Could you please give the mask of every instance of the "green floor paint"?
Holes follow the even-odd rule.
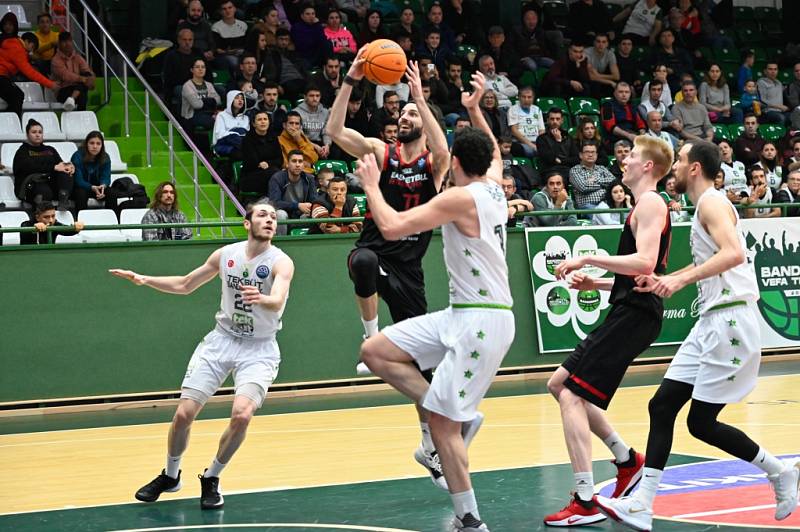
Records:
[[[0,516],[0,530],[27,532],[66,530],[94,531],[167,528],[177,530],[196,525],[211,526],[203,530],[287,530],[323,530],[313,524],[354,525],[434,532],[444,530],[452,517],[451,503],[447,494],[434,487],[427,478],[420,478],[232,495],[226,495],[224,510],[202,511],[196,498],[150,504],[137,503],[120,505]],[[567,502],[572,480],[571,468],[566,464],[475,473],[472,477],[483,519],[496,532],[524,532],[548,529],[541,523],[544,515],[557,511]],[[731,531],[744,529],[740,527],[697,525],[656,520],[657,531],[698,532],[706,530]],[[611,479],[615,473],[608,460],[594,463],[595,479]],[[677,455],[672,457],[670,465],[702,461],[694,457]],[[581,530],[621,530],[618,525],[605,522]],[[268,527],[265,523],[307,523],[304,528]],[[185,472],[183,483],[198,482],[189,472]],[[254,525],[246,528],[231,527],[248,523]],[[224,495],[224,476],[220,486]]]

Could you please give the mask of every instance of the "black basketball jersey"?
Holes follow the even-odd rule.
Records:
[[[396,211],[404,211],[429,201],[437,194],[428,150],[411,161],[403,161],[400,152],[400,143],[386,146],[379,185],[386,202]],[[420,261],[424,255],[430,242],[432,231],[411,235],[397,241],[388,241],[384,238],[368,211],[366,215],[361,235],[355,247],[371,249],[382,258],[403,262]]]
[[[663,299],[651,293],[642,293],[632,290],[636,285],[634,276],[615,274],[614,282],[610,297],[611,304],[623,303],[656,313],[659,318],[663,315]],[[669,211],[667,211],[659,242],[659,248],[656,267],[654,273],[661,275],[665,273],[671,241],[671,223]],[[636,253],[636,240],[631,227],[630,221],[636,206],[627,216],[618,247],[617,255],[621,256]]]

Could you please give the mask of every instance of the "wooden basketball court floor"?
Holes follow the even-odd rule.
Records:
[[[132,494],[163,468],[168,424],[174,406],[117,409],[99,412],[0,417],[0,531],[86,530],[238,530],[296,530],[444,531],[452,516],[449,496],[435,487],[411,456],[420,439],[414,409],[391,390],[367,394],[285,398],[270,397],[251,425],[247,439],[220,479],[226,507],[218,511],[200,511],[198,478],[213,457],[219,436],[227,423],[229,403],[209,404],[194,426],[189,447],[182,464],[183,489],[152,504],[136,503]],[[482,516],[495,532],[545,530],[541,518],[565,505],[572,482],[557,404],[546,392],[543,378],[496,383],[480,407],[487,418],[470,451],[471,469]],[[740,427],[776,454],[800,453],[800,404],[798,398],[800,362],[780,360],[763,364],[758,387],[744,403],[726,408],[721,418]],[[664,367],[630,373],[614,400],[608,415],[621,435],[634,447],[644,451],[648,427],[647,404],[662,376]],[[691,438],[685,428],[685,410],[678,423],[671,465],[727,458],[723,453]],[[658,519],[654,529],[667,531],[740,530],[747,527]],[[596,482],[614,477],[606,448],[594,440]],[[759,530],[776,525],[787,529],[800,526],[800,510],[784,522],[749,528]],[[586,530],[621,530],[618,525],[606,521]]]

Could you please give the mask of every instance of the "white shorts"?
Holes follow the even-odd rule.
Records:
[[[280,360],[280,353],[276,339],[259,340],[238,338],[215,329],[208,333],[196,348],[188,365],[182,387],[200,391],[207,396],[213,395],[223,383],[229,374],[233,373],[234,385],[237,394],[244,384],[255,384],[261,387],[265,394],[271,384],[277,376]],[[253,398],[259,408],[264,403]]]
[[[665,374],[665,378],[693,385],[692,399],[715,404],[732,404],[743,400],[756,385],[761,355],[760,329],[753,304],[748,304],[708,312],[700,317],[679,349]]]
[[[472,420],[475,416],[478,405],[487,391],[514,338],[515,325],[513,312],[506,310],[477,309],[448,309],[408,319],[381,330],[389,340],[411,356],[422,370],[436,368],[429,390],[421,403],[424,408],[455,421],[463,422]]]

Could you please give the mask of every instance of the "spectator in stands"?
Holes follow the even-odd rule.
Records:
[[[70,32],[60,32],[58,39],[58,49],[51,62],[52,76],[61,87],[57,94],[57,101],[64,103],[64,111],[81,110],[86,109],[88,91],[94,88],[96,77],[88,63],[82,56],[75,51]]]
[[[607,187],[614,181],[614,177],[607,168],[597,165],[597,156],[598,144],[593,141],[585,141],[580,148],[580,163],[570,170],[569,181],[575,202],[578,209],[593,209],[604,198]]]
[[[774,203],[795,203],[799,205],[796,207],[789,207],[786,212],[787,216],[794,217],[800,216],[800,168],[789,172],[787,177],[786,188],[778,190],[774,197]]]
[[[584,53],[584,45],[574,42],[569,45],[567,57],[561,59],[553,64],[543,82],[544,87],[543,93],[561,97],[580,96],[589,96],[590,85],[591,81],[589,76],[588,63]]]
[[[508,78],[496,72],[493,58],[487,55],[481,57],[478,62],[480,72],[486,77],[485,86],[486,90],[492,90],[495,94],[498,100],[498,106],[502,109],[509,109],[512,105],[510,99],[517,96],[519,91],[516,85],[511,82]]]
[[[215,47],[214,36],[211,26],[204,16],[203,6],[200,0],[192,0],[188,3],[187,10],[187,18],[179,23],[176,30],[179,32],[183,29],[188,29],[192,31],[194,38],[194,47],[202,53],[207,62],[212,61],[215,57],[214,53]]]
[[[745,166],[742,161],[733,161],[734,150],[729,141],[723,139],[719,143],[721,162],[720,167],[724,175],[724,189],[729,200],[733,203],[739,203],[741,198],[749,195],[749,191]]]
[[[519,101],[508,110],[508,124],[512,135],[515,139],[515,145],[521,156],[532,158],[537,155],[536,143],[537,137],[545,132],[545,126],[543,116],[539,107],[534,104],[534,92],[531,86],[525,86],[519,92]]]
[[[188,223],[186,216],[180,209],[175,185],[170,181],[163,181],[157,185],[149,209],[142,218],[141,223],[146,225]],[[142,229],[142,240],[146,241],[161,240],[187,240],[192,238],[192,229],[187,227],[166,228]]]
[[[673,105],[673,113],[676,119],[681,120],[682,126],[680,133],[681,138],[688,140],[706,140],[711,141],[714,137],[714,129],[710,121],[705,107],[698,102],[697,97],[697,90],[693,81],[685,81],[682,86],[682,90],[683,100]]]
[[[455,132],[468,127],[471,127],[471,121],[469,117],[459,117],[456,122],[454,129]]]
[[[661,98],[665,86],[660,79],[653,79],[648,86],[648,98],[643,98],[637,110],[639,116],[646,120],[650,112],[656,111],[661,115],[663,123],[667,124],[673,131],[680,132],[682,125],[680,121],[675,119],[670,109],[666,106]]]
[[[265,83],[261,99],[254,110],[251,113],[250,120],[257,112],[262,111],[267,113],[270,121],[270,132],[277,137],[283,130],[283,125],[286,120],[287,112],[286,108],[278,103],[278,95],[279,91],[277,82],[269,81]]]
[[[537,138],[537,150],[541,167],[543,173],[554,172],[564,175],[568,175],[569,169],[579,162],[578,146],[563,127],[563,112],[560,108],[554,107],[547,111],[547,121],[545,133]]]
[[[407,62],[409,61],[416,60],[416,53],[415,49],[416,47],[411,40],[409,36],[403,33],[397,33],[394,37],[395,42],[401,47],[405,53]]]
[[[439,68],[434,64],[432,58],[426,54],[422,54],[417,56],[421,77],[422,81],[429,81],[431,92],[431,99],[437,104],[442,105],[448,102],[448,90],[445,84],[440,78]]]
[[[398,134],[399,126],[397,120],[391,120],[384,123],[384,127],[379,136],[380,139],[387,144],[396,144]]]
[[[744,127],[744,131],[735,142],[734,149],[736,159],[742,163],[747,167],[751,166],[757,162],[760,154],[766,141],[759,133],[758,128],[758,121],[753,113],[745,114],[743,121]]]
[[[481,16],[480,9],[480,2],[466,0],[450,0],[443,3],[444,23],[452,29],[455,35],[456,45],[469,43],[474,44],[480,43],[485,36],[482,32]]]
[[[422,30],[423,35],[428,35],[433,31],[439,32],[441,39],[441,47],[449,52],[454,51],[459,43],[457,42],[455,34],[453,30],[448,24],[444,22],[444,13],[441,5],[438,1],[434,1],[429,7],[427,13],[427,22],[423,25]]]
[[[540,185],[539,174],[530,163],[519,161],[511,154],[512,140],[511,136],[507,136],[500,139],[498,143],[503,163],[503,173],[509,175],[514,179],[517,192],[521,197],[530,197],[532,189],[538,189]]]
[[[446,127],[442,110],[437,104],[431,101],[431,85],[430,80],[421,80],[421,84],[424,98],[431,112],[443,131],[446,131]]]
[[[370,5],[370,0],[336,0],[337,7],[347,16],[348,20],[353,22],[367,18]]]
[[[738,107],[732,106],[729,87],[719,64],[712,63],[706,73],[704,81],[700,84],[700,94],[699,99],[700,103],[706,107],[711,121],[728,124],[732,123],[737,124],[741,123],[743,118],[743,111]]]
[[[533,72],[539,67],[548,68],[554,64],[555,50],[559,48],[549,41],[544,30],[539,24],[539,13],[532,3],[525,3],[522,9],[522,24],[514,29],[511,40],[512,46],[520,60],[522,67]]]
[[[304,172],[305,162],[305,154],[299,150],[292,150],[288,155],[288,163],[287,168],[274,174],[269,184],[269,200],[276,206],[279,221],[289,219],[310,218],[312,209],[312,204],[318,201],[313,173]],[[279,224],[276,233],[280,235],[285,235],[287,231],[287,225]]]
[[[75,169],[74,176],[74,188],[72,192],[76,213],[87,208],[89,199],[94,199],[104,204],[105,208],[115,209],[117,200],[107,193],[111,183],[111,165],[110,158],[105,151],[104,138],[100,131],[91,131],[87,136],[81,148],[72,155],[71,162]]]
[[[416,48],[418,46],[422,43],[422,32],[419,27],[414,21],[415,18],[414,11],[411,7],[407,6],[400,12],[400,21],[394,31],[395,39],[401,35],[409,36],[408,37]]]
[[[55,148],[44,144],[44,135],[42,125],[34,119],[30,119],[26,125],[26,134],[27,138],[18,149],[14,156],[12,169],[14,174],[15,189],[19,198],[36,206],[41,203],[57,199],[59,210],[67,210],[69,205],[69,199],[74,186],[74,179],[75,167],[69,162],[64,162]]]
[[[226,98],[226,106],[225,110],[216,114],[212,138],[212,147],[217,155],[228,156],[236,160],[241,160],[241,143],[249,128],[249,121],[245,111],[245,100],[242,91],[228,91]]]
[[[384,94],[389,91],[392,91],[396,93],[402,106],[403,104],[409,101],[410,93],[409,85],[402,80],[406,78],[401,78],[401,80],[394,84],[390,85],[377,85],[375,88],[375,107],[376,109],[383,105],[384,101]]]
[[[579,116],[577,125],[575,129],[575,144],[578,151],[585,141],[592,141],[598,144],[597,157],[598,165],[607,166],[608,156],[606,149],[602,145],[602,138],[595,121],[594,117],[588,116]]]
[[[487,34],[487,44],[479,53],[479,57],[486,55],[491,56],[494,61],[496,69],[500,74],[512,79],[518,79],[521,73],[521,67],[520,60],[512,45],[511,41],[506,39],[505,31],[502,26],[496,25],[490,27]]]
[[[662,24],[663,12],[657,0],[639,0],[623,9],[612,21],[616,24],[626,21],[622,31],[622,35],[631,39],[635,45],[652,46],[656,44],[656,39],[662,28]]]
[[[451,62],[447,65],[445,86],[447,91],[447,97],[441,106],[442,110],[445,115],[445,122],[448,126],[452,126],[457,118],[465,113],[465,109],[461,105],[461,93],[467,90],[462,77],[463,65],[455,58],[451,58]]]
[[[383,124],[390,120],[399,120],[400,98],[394,91],[386,91],[383,95],[383,106],[375,111],[370,120],[370,137],[377,137],[379,133],[383,128]]]
[[[658,44],[653,51],[651,55],[651,62],[655,64],[663,64],[667,66],[667,81],[672,91],[677,91],[680,86],[681,76],[687,73],[691,73],[693,69],[693,64],[691,55],[684,49],[675,46],[675,34],[671,28],[665,28],[659,33],[658,40]]]
[[[370,9],[367,13],[366,17],[361,25],[361,33],[358,34],[358,42],[359,46],[363,46],[379,39],[386,39],[387,37],[386,33],[383,28],[383,15],[376,9]]]
[[[288,31],[282,28],[277,31],[277,50],[276,64],[278,72],[278,80],[281,94],[286,98],[293,101],[304,89],[307,83],[307,76],[305,62],[295,51],[291,49],[292,42]]]
[[[789,176],[787,175],[794,169],[793,165],[797,165],[794,167],[800,168],[800,137],[795,137],[790,140],[791,150],[792,155],[788,157],[784,157],[784,162],[783,175]]]
[[[213,84],[204,79],[207,71],[206,62],[200,57],[196,57],[191,67],[191,78],[182,85],[181,92],[181,117],[184,121],[184,127],[190,131],[196,128],[211,129],[214,125],[214,117],[221,102],[221,98]]]
[[[795,131],[800,130],[800,63],[796,63],[793,68],[794,79],[788,86],[786,89],[786,97],[785,101],[791,112],[789,125],[791,130]]]
[[[481,99],[480,105],[481,111],[496,139],[509,135],[511,131],[509,127],[507,113],[499,108],[496,96],[493,91],[489,90],[484,93]]]
[[[367,110],[363,103],[364,94],[359,88],[354,87],[349,98],[345,120],[345,127],[357,131],[366,137],[370,135],[370,125]],[[355,160],[355,158],[343,150],[335,142],[331,146],[330,159],[341,160],[348,162]],[[385,134],[388,126],[393,123],[394,131],[394,136],[396,139],[397,121],[387,121],[384,125],[382,138],[386,141]]]
[[[248,34],[246,38],[245,47],[243,58],[247,55],[252,55],[256,61],[256,67],[254,77],[262,85],[270,80],[277,80],[277,74],[276,55],[273,50],[275,45],[270,46],[265,33],[261,30],[253,29]]]
[[[37,15],[37,31],[33,33],[37,37],[39,45],[32,57],[37,69],[45,75],[49,75],[50,71],[50,63],[57,49],[59,32],[52,30],[52,19],[49,13],[45,12]]]
[[[280,22],[278,9],[272,4],[265,6],[261,20],[255,23],[251,29],[251,33],[258,32],[263,33],[267,48],[274,48],[277,44],[277,31],[282,27]]]
[[[642,84],[639,78],[639,72],[641,69],[640,61],[633,54],[633,45],[632,40],[628,37],[623,37],[617,44],[615,54],[617,61],[617,66],[620,73],[620,81],[626,82],[639,93],[647,94],[647,91],[642,91]]]
[[[66,227],[66,225],[61,223],[56,220],[56,210],[49,202],[44,202],[37,205],[34,212],[34,220],[29,220],[22,222],[21,227],[34,227],[37,232],[35,233],[28,232],[20,233],[20,244],[23,245],[55,243],[58,236],[73,236],[83,230],[85,224],[80,221],[74,222],[72,231],[67,231],[51,232],[51,236],[48,238],[47,228],[52,226],[61,227]]]
[[[257,111],[252,118],[251,127],[242,142],[243,164],[239,184],[240,192],[256,193],[260,196],[266,196],[268,192],[268,183],[273,174],[282,169],[283,159],[281,147],[275,134],[271,131],[269,114],[265,111]]]
[[[232,0],[227,0],[220,3],[220,9],[222,18],[211,26],[214,38],[215,47],[216,65],[220,68],[226,68],[233,73],[239,63],[239,59],[244,50],[248,28],[246,23],[236,18],[236,6]]]
[[[311,218],[345,218],[362,216],[357,203],[353,197],[347,194],[348,190],[347,181],[344,176],[335,176],[329,181],[324,195],[318,195],[316,199],[312,204]],[[311,226],[308,233],[324,233],[328,234],[351,233],[359,233],[362,228],[362,222],[345,222],[341,223],[321,223]]]
[[[330,54],[331,47],[324,33],[323,27],[317,18],[315,8],[310,4],[305,4],[302,9],[300,19],[292,24],[291,33],[291,39],[300,58],[304,60],[306,68],[312,68],[321,64],[322,59]]]
[[[433,63],[440,70],[445,68],[447,58],[451,55],[451,50],[442,43],[440,31],[436,29],[429,29],[425,35],[423,43],[417,47],[416,52],[417,56],[425,55],[430,57]]]
[[[311,77],[311,82],[320,89],[321,97],[320,101],[324,107],[329,108],[333,102],[343,79],[343,74],[341,71],[341,62],[338,56],[331,56],[326,59],[323,68]]]
[[[597,205],[596,209],[629,209],[633,208],[634,202],[631,191],[622,183],[620,179],[615,179],[608,187],[604,199]],[[592,215],[592,221],[593,225],[611,225],[624,224],[628,212],[620,212],[618,213],[600,213]]]
[[[517,215],[521,213],[533,211],[533,204],[528,200],[516,193],[516,186],[514,177],[508,174],[503,174],[501,185],[507,202],[507,208],[508,214],[507,227],[517,227]]]
[[[742,198],[740,204],[749,206],[756,205],[761,205],[757,208],[744,209],[743,214],[744,218],[764,218],[781,217],[781,209],[776,207],[771,207],[773,193],[766,180],[766,175],[764,169],[760,167],[754,167],[750,169],[750,180],[751,184],[748,196]]]
[[[7,102],[9,112],[16,113],[21,119],[24,96],[23,91],[16,86],[14,82],[15,77],[20,73],[31,80],[39,83],[43,86],[52,90],[58,90],[57,84],[45,77],[30,65],[27,54],[34,52],[38,47],[38,40],[33,33],[26,33],[21,41],[17,36],[18,30],[18,24],[16,16],[9,12],[0,19],[0,27],[3,28],[3,33],[0,37],[0,97]],[[6,31],[7,27],[12,31]]]
[[[740,106],[744,114],[754,114],[760,121],[766,106],[760,99],[757,87],[756,82],[752,80],[747,80],[744,85],[744,91],[741,96]]]
[[[646,117],[647,130],[644,135],[655,137],[665,141],[671,145],[676,152],[679,143],[677,138],[669,133],[663,130],[663,121],[661,113],[655,110],[649,112]]]
[[[676,188],[676,178],[673,174],[669,174],[665,179],[664,184],[664,191],[660,192],[660,195],[667,205],[672,223],[688,221],[691,219],[691,215],[685,210],[689,203],[686,193],[679,193]]]
[[[778,66],[777,62],[768,62],[764,70],[764,76],[757,81],[758,92],[761,101],[766,105],[766,109],[761,111],[763,116],[762,121],[782,125],[786,123],[789,118],[790,109],[784,104],[784,87],[781,81],[777,79],[778,73]]]
[[[675,24],[674,27],[671,21],[670,25],[678,33],[677,37],[683,42],[686,47],[692,50],[696,50],[703,45],[705,37],[704,38],[700,13],[691,0],[679,0],[678,5],[670,10],[670,16],[674,18]]]
[[[306,173],[313,174],[314,171],[313,164],[320,158],[312,143],[305,134],[302,127],[302,118],[299,112],[293,110],[287,113],[287,118],[284,124],[284,130],[278,138],[281,148],[283,159],[283,168],[287,168],[289,161],[289,154],[298,150],[304,157],[304,165],[303,169]]]
[[[165,101],[172,102],[180,98],[184,84],[195,76],[193,70],[196,59],[203,58],[202,53],[194,47],[194,37],[192,31],[187,28],[182,28],[177,35],[177,47],[169,50],[164,55],[162,74],[164,89],[163,93]],[[205,60],[203,77],[210,74],[205,68]]]
[[[627,83],[621,82],[616,85],[613,99],[604,103],[601,107],[601,118],[603,127],[610,142],[613,143],[621,139],[626,139],[633,142],[637,134],[643,133],[646,125],[630,103],[631,89]]]
[[[752,70],[755,60],[755,54],[753,50],[747,49],[742,52],[742,63],[737,74],[737,88],[739,93],[743,93],[745,88],[745,83],[748,81],[755,81],[753,75]]]
[[[258,62],[256,56],[250,52],[244,52],[241,57],[241,61],[238,66],[238,71],[234,77],[228,82],[227,89],[229,91],[240,89],[242,82],[250,82],[258,95],[263,92],[264,85],[257,77]]]
[[[599,98],[611,95],[616,84],[620,79],[620,73],[618,68],[615,54],[609,48],[609,36],[603,32],[594,36],[594,45],[586,49],[585,53],[588,63],[588,70],[591,83],[591,91],[592,96]]]
[[[616,179],[622,180],[623,174],[623,163],[632,150],[632,145],[628,140],[622,139],[613,144],[614,154],[614,159],[613,163],[610,167],[609,170]]]
[[[766,141],[760,153],[758,162],[755,163],[754,167],[758,167],[764,170],[767,184],[774,193],[784,185],[783,174],[783,159],[774,142]]]
[[[335,57],[340,58],[346,61],[350,61],[354,58],[358,48],[355,38],[350,30],[343,26],[341,13],[336,9],[332,9],[328,12],[327,19],[327,23],[323,30],[325,37],[329,42]]]
[[[587,42],[594,39],[597,34],[606,34],[610,40],[614,40],[614,34],[611,19],[605,4],[600,0],[578,0],[571,4],[569,10],[569,34],[573,41],[582,42]]]
[[[310,84],[306,89],[304,99],[294,110],[299,113],[302,119],[303,132],[312,143],[316,152],[321,160],[327,158],[330,150],[331,140],[324,131],[328,118],[329,110],[320,103],[321,93],[319,89],[316,85]]]
[[[668,69],[666,65],[662,63],[658,63],[654,65],[652,72],[652,77],[653,81],[657,80],[661,82],[662,86],[660,99],[668,110],[675,103],[673,102],[672,91],[667,81]],[[651,81],[647,81],[644,85],[642,92],[644,94],[649,94]]]
[[[531,201],[535,211],[545,211],[574,210],[574,206],[565,188],[563,175],[557,172],[545,173],[545,188],[532,196]],[[556,214],[544,216],[526,216],[523,221],[524,225],[536,227],[573,226],[578,224],[575,214]]]

